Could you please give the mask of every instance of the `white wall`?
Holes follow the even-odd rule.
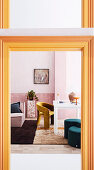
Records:
[[[11,170],[45,170],[43,169],[48,170],[81,170],[81,155],[79,154],[11,154]]]
[[[81,0],[10,0],[10,28],[80,28],[81,26]]]
[[[54,52],[48,51],[21,51],[11,51],[10,54],[11,72],[11,93],[26,93],[30,90],[32,89],[38,93],[54,93],[55,91],[54,74],[55,76],[54,69]],[[49,69],[49,84],[34,84],[34,69],[39,69],[37,68],[42,69]]]

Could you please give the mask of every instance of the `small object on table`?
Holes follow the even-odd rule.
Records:
[[[59,101],[59,103],[65,103],[63,101]]]
[[[76,106],[77,104],[77,100],[81,97],[74,97],[74,98],[76,101]]]
[[[73,92],[72,91],[69,95],[69,98],[70,102],[74,102],[74,98],[76,94]]]

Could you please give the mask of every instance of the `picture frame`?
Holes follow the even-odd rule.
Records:
[[[34,69],[34,84],[49,84],[49,69]]]

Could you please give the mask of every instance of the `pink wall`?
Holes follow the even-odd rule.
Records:
[[[11,86],[11,93],[26,93],[30,90],[32,89],[37,93],[54,93],[55,91],[55,86],[54,82],[55,77],[54,70],[54,52],[50,51],[19,51],[15,52],[13,51],[11,52],[10,53],[10,59],[11,67],[10,74],[11,72],[10,76]],[[36,68],[43,69],[49,69],[49,84],[39,85],[41,84],[35,84],[33,83],[34,77],[34,69],[38,69]]]
[[[66,52],[56,51],[55,54],[55,100],[57,100],[58,99],[57,94],[58,92],[59,94],[59,99],[64,100],[66,100]]]
[[[74,92],[81,97],[80,93],[81,91],[81,52],[79,51],[56,51],[55,54],[55,100],[59,100],[58,99],[69,102],[68,94],[73,91]],[[76,111],[73,109],[69,110],[65,109],[61,109],[60,111],[59,109],[59,114],[58,114],[60,119],[63,118],[75,118],[76,116]],[[59,97],[58,98],[57,93],[59,93]]]
[[[72,91],[74,91],[76,94],[81,96],[81,51],[69,51],[67,52],[66,53],[66,91],[68,94]]]
[[[73,91],[74,93],[75,91],[75,93],[80,95],[81,91],[81,52],[79,51],[56,51],[55,54],[55,99],[57,99],[57,93],[61,94],[59,96],[59,98],[62,100],[68,100],[68,94]]]

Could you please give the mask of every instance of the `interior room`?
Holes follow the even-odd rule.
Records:
[[[10,89],[11,111],[10,115],[11,123],[11,153],[31,153],[38,152],[42,145],[46,146],[44,147],[45,153],[47,153],[47,147],[55,145],[60,146],[59,153],[78,153],[78,155],[81,151],[81,51],[10,51]],[[31,146],[35,146],[34,150]]]

